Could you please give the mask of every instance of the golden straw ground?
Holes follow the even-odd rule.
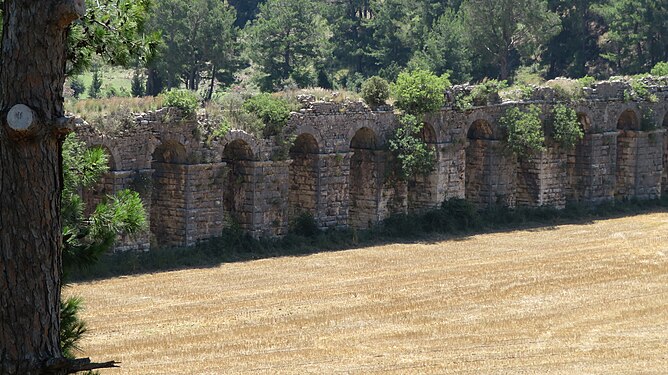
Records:
[[[84,316],[91,330],[82,347],[95,360],[121,360],[122,369],[101,371],[105,374],[235,374],[414,373],[631,374],[668,374],[668,213],[656,213],[593,223],[481,235],[436,243],[400,244],[345,251],[223,265],[214,268],[143,275],[75,285],[65,292],[84,297],[87,307]]]

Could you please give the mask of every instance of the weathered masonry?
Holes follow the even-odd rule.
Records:
[[[254,236],[276,236],[285,234],[292,219],[302,214],[310,214],[321,228],[343,227],[368,228],[394,213],[411,212],[437,206],[447,198],[465,198],[479,205],[538,206],[564,207],[567,201],[592,202],[629,198],[656,198],[668,192],[668,85],[656,85],[649,88],[658,98],[658,102],[623,100],[628,84],[621,82],[602,82],[586,90],[586,98],[573,105],[586,136],[574,150],[563,150],[551,144],[540,154],[519,161],[505,149],[498,120],[510,106],[540,105],[547,114],[557,103],[547,90],[531,101],[495,104],[463,111],[447,107],[426,117],[422,137],[435,151],[436,170],[428,176],[417,176],[404,182],[391,177],[392,157],[386,145],[398,121],[392,111],[372,111],[361,102],[336,103],[316,102],[292,116],[285,131],[292,141],[286,157],[277,157],[282,148],[272,140],[258,139],[242,131],[231,131],[222,138],[206,139],[197,120],[183,120],[171,108],[139,115],[132,125],[112,136],[103,135],[88,125],[81,124],[76,132],[89,144],[105,147],[111,156],[111,170],[88,199],[96,199],[125,187],[139,191],[150,214],[150,235],[124,242],[124,249],[147,248],[152,244],[162,246],[189,246],[200,240],[219,235],[225,226],[233,223]]]

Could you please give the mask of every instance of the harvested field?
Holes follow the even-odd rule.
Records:
[[[437,374],[449,373],[466,374],[514,373],[533,374],[668,374],[668,213],[656,213],[592,223],[472,236],[442,242],[388,245],[362,249],[221,265],[213,268],[142,275],[74,285],[65,294],[83,296],[88,307],[84,315],[91,332],[83,344],[85,354],[98,361],[114,359],[122,362],[121,370],[104,370],[101,374],[326,374],[330,373]]]

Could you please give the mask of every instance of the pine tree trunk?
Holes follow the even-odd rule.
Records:
[[[45,372],[45,368],[61,358],[59,343],[59,315],[62,231],[60,216],[60,197],[62,186],[62,165],[60,153],[64,134],[63,101],[62,93],[65,76],[65,48],[67,28],[71,22],[83,14],[85,7],[82,0],[4,0],[3,7],[2,59],[0,69],[0,103],[2,123],[0,127],[0,374],[39,374]],[[34,121],[27,130],[17,131],[10,128],[7,119],[8,111],[16,104],[26,104],[34,113]],[[67,373],[63,370],[51,373]]]

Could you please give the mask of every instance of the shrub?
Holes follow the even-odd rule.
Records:
[[[433,149],[431,148],[418,136],[422,126],[422,122],[418,117],[409,114],[405,114],[400,117],[400,125],[396,130],[393,136],[389,141],[390,150],[394,153],[399,162],[399,172],[401,178],[405,179],[415,175],[426,175],[433,171],[435,162],[435,154]]]
[[[164,105],[168,107],[174,107],[182,110],[185,116],[191,116],[195,114],[195,112],[199,105],[199,101],[195,93],[189,90],[183,89],[172,89],[164,93]]]
[[[435,111],[441,108],[445,102],[444,91],[450,84],[447,73],[439,77],[429,71],[421,69],[416,70],[401,72],[397,78],[396,82],[391,86],[392,92],[396,100],[396,106],[401,109],[411,114],[415,115]]]
[[[311,214],[307,213],[302,213],[293,220],[290,224],[290,233],[300,236],[305,237],[313,237],[321,233],[315,220]]]
[[[577,118],[577,114],[574,110],[563,105],[556,105],[552,113],[553,119],[553,138],[562,148],[570,149],[574,148],[584,135],[583,131]]]
[[[377,76],[373,76],[368,79],[362,84],[361,93],[362,97],[367,104],[373,108],[379,106],[384,105],[390,94],[389,86],[388,82],[384,79]]]
[[[287,122],[291,111],[295,110],[297,106],[292,104],[285,100],[267,93],[263,93],[254,96],[243,103],[242,108],[247,112],[255,114],[265,125],[263,132],[264,137],[273,136],[279,134]]]
[[[586,87],[588,87],[592,85],[596,82],[596,79],[594,77],[586,75],[586,76],[583,77],[578,79],[577,80],[583,88]]]
[[[658,97],[650,92],[648,85],[639,79],[633,79],[630,83],[631,88],[631,92],[624,91],[625,100],[636,98],[642,99],[650,102],[654,103],[658,102]]]
[[[545,139],[540,117],[541,109],[533,104],[525,112],[516,107],[511,108],[507,110],[499,122],[506,132],[506,140],[510,149],[520,157],[527,156],[535,152],[545,150],[544,143]]]
[[[668,62],[659,62],[652,68],[650,73],[651,75],[659,77],[668,76]]]
[[[471,93],[473,104],[479,106],[483,106],[495,101],[493,97],[498,95],[499,91],[500,91],[508,87],[506,80],[500,81],[492,79],[490,80],[485,80],[479,84],[474,87]]]

